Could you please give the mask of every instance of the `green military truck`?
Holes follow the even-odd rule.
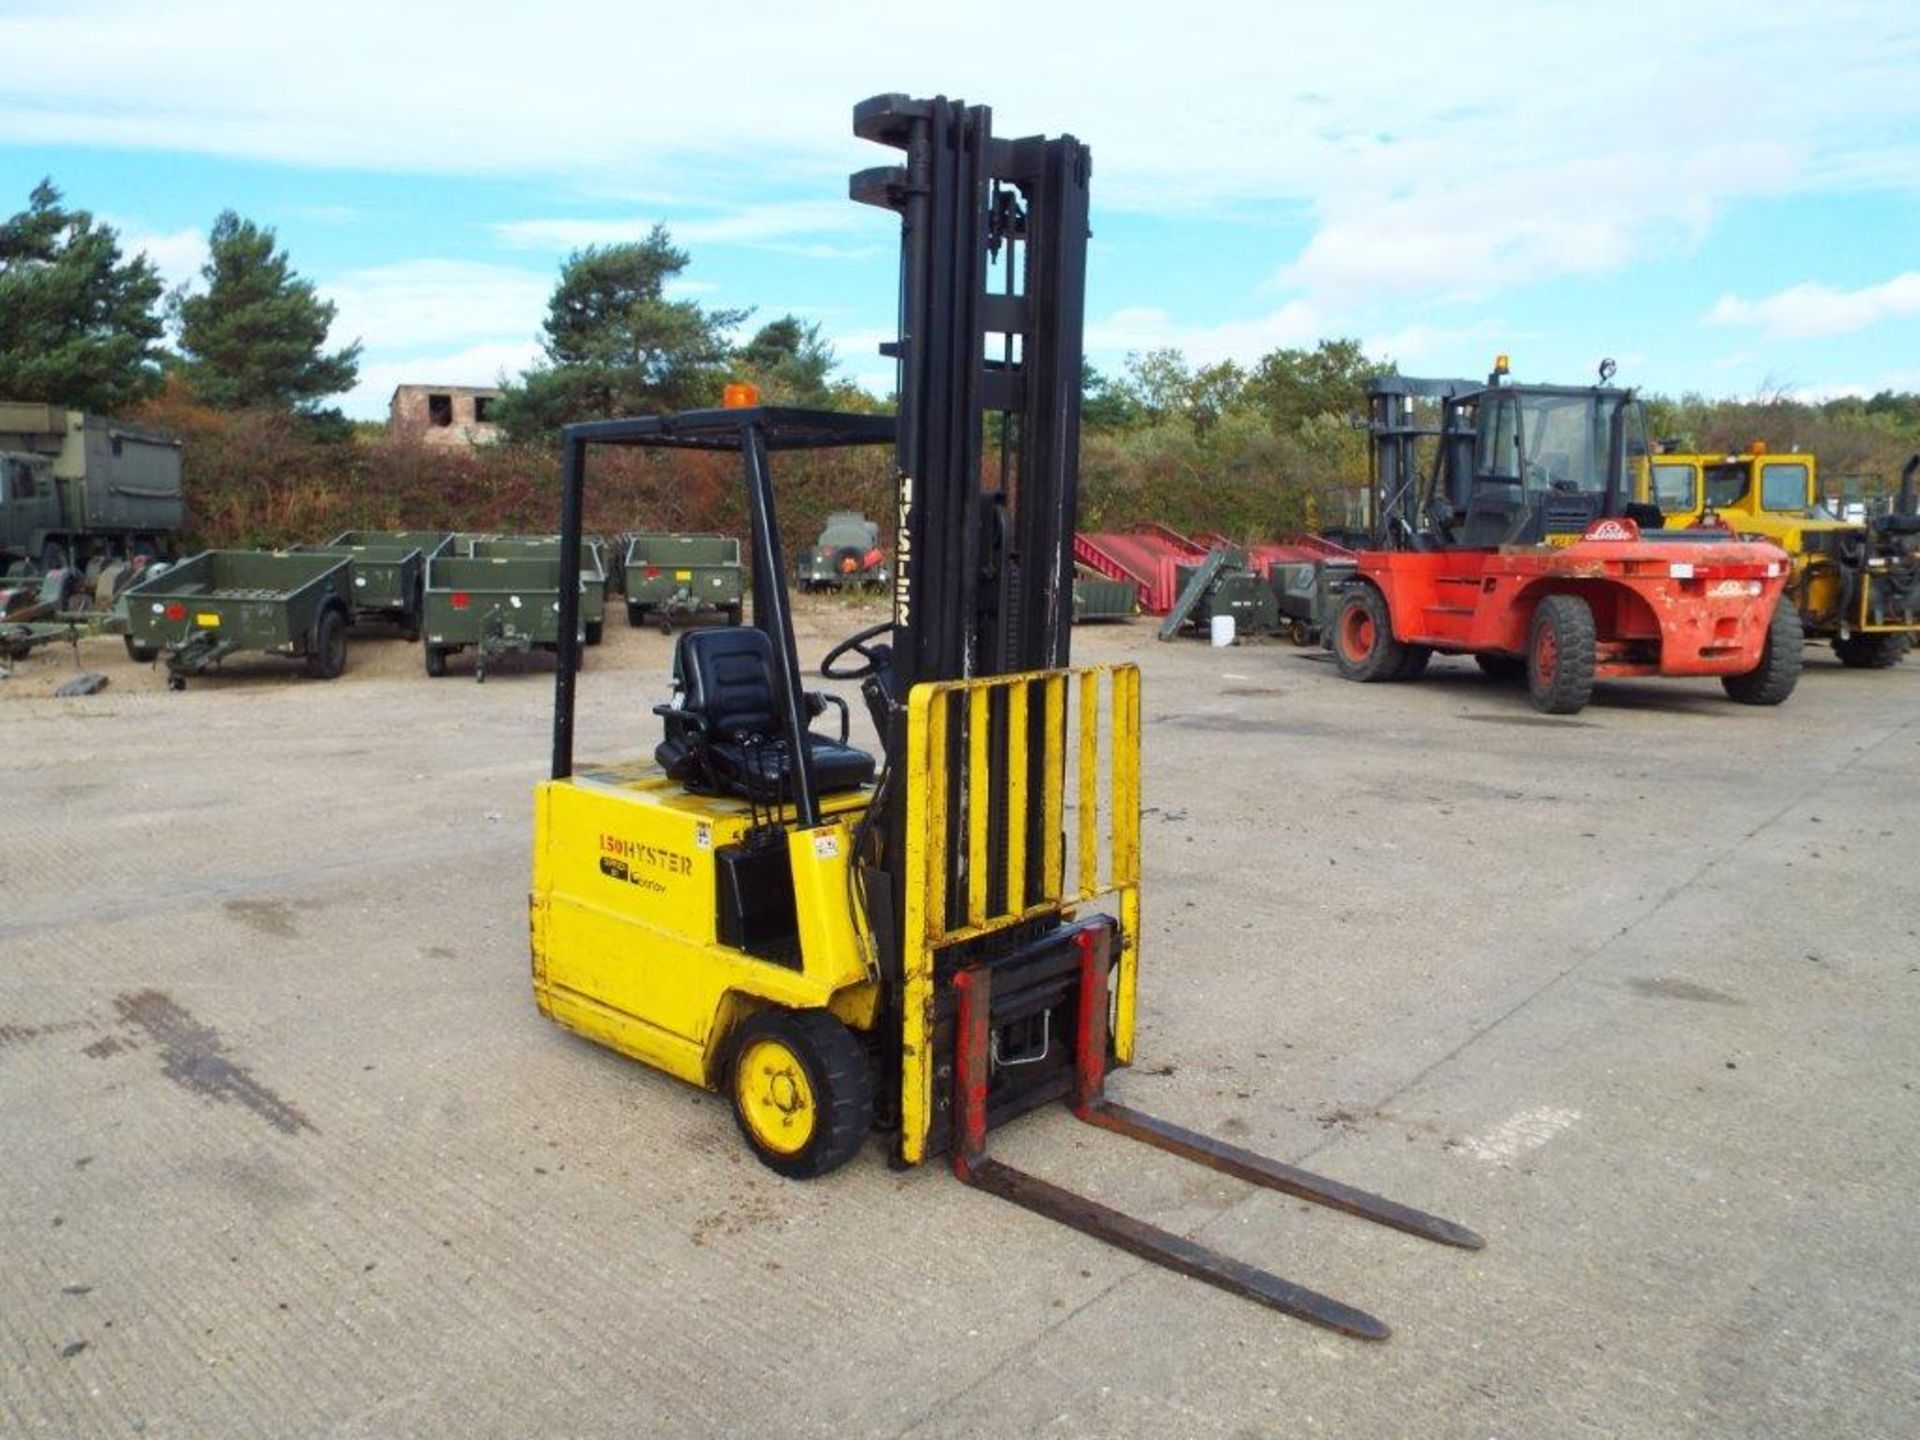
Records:
[[[665,633],[671,631],[675,616],[694,616],[703,612],[723,614],[729,625],[740,625],[743,616],[744,576],[738,539],[712,534],[637,533],[630,539],[622,567],[628,625],[640,628],[650,615]]]
[[[0,571],[50,573],[60,569],[91,575],[110,562],[173,557],[185,521],[180,442],[162,432],[44,404],[0,401]]]

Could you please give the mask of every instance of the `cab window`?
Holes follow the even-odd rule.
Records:
[[[1786,511],[1803,510],[1808,507],[1809,476],[1807,466],[1802,463],[1766,463],[1761,468],[1761,498],[1764,509]]]
[[[1480,427],[1480,443],[1475,468],[1478,476],[1517,481],[1520,477],[1517,407],[1511,396],[1501,395],[1490,400],[1493,410],[1492,418]]]
[[[1652,467],[1651,500],[1664,514],[1687,513],[1693,511],[1698,505],[1697,471],[1693,464],[1670,463],[1655,463]]]
[[[1748,492],[1750,480],[1748,467],[1743,464],[1710,466],[1706,480],[1706,495],[1708,507],[1716,509],[1736,506]]]

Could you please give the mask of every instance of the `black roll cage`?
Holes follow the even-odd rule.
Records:
[[[804,694],[793,629],[786,562],[780,538],[770,465],[772,452],[894,444],[897,428],[893,417],[773,406],[705,409],[658,416],[574,423],[562,429],[562,509],[560,547],[559,644],[554,699],[551,776],[558,781],[572,775],[579,636],[580,562],[589,446],[601,446],[739,453],[749,507],[753,602],[750,622],[769,636],[774,653],[777,696],[792,752],[796,822],[803,829],[820,823],[810,748],[801,739],[806,730]]]

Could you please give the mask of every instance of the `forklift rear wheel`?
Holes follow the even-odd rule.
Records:
[[[1831,643],[1836,658],[1847,668],[1884,669],[1898,665],[1912,645],[1912,637],[1904,633],[1886,633],[1835,638]]]
[[[742,1023],[734,1042],[728,1076],[728,1091],[737,1125],[758,1159],[772,1170],[790,1178],[813,1178],[832,1171],[857,1153],[873,1123],[874,1083],[865,1049],[847,1027],[828,1011],[771,1009],[757,1013]]]
[[[1802,668],[1804,649],[1804,630],[1798,610],[1784,595],[1777,605],[1768,632],[1760,663],[1752,670],[1743,674],[1722,676],[1723,688],[1731,699],[1745,705],[1769,706],[1781,704],[1794,690]]]
[[[1348,593],[1337,616],[1334,629],[1334,655],[1339,672],[1346,678],[1368,683],[1398,679],[1408,658],[1407,647],[1393,637],[1389,611],[1384,596],[1371,584],[1361,584]]]
[[[328,680],[338,677],[345,670],[347,642],[345,617],[338,609],[327,609],[321,616],[316,626],[313,647],[307,657],[308,672],[313,678]]]
[[[1544,597],[1536,609],[1530,629],[1527,665],[1529,696],[1534,709],[1546,714],[1575,714],[1586,706],[1593,691],[1596,660],[1596,633],[1592,612],[1586,601],[1579,596],[1558,594]]]

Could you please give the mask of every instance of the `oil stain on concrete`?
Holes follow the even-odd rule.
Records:
[[[225,1044],[215,1029],[199,1021],[162,991],[148,990],[120,995],[113,1003],[123,1023],[142,1032],[159,1048],[164,1076],[185,1088],[214,1101],[238,1103],[284,1133],[291,1134],[316,1128],[300,1110],[253,1077],[247,1069],[227,1057]]]

